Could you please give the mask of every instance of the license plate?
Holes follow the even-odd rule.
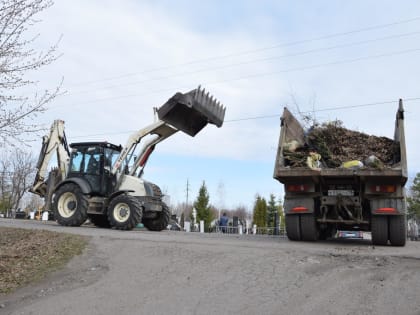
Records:
[[[354,196],[354,191],[352,190],[328,190],[328,196],[336,196],[340,195],[345,196]]]

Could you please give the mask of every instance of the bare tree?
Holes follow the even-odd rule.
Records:
[[[2,155],[0,163],[0,203],[3,208],[2,210],[16,209],[18,208],[25,193],[31,185],[34,177],[35,167],[35,162],[31,154],[32,153],[25,152],[17,148],[14,152]]]
[[[25,194],[21,202],[22,208],[24,208],[28,215],[30,211],[33,211],[38,209],[44,206],[44,198],[43,200],[40,196],[30,193],[27,194]]]
[[[231,212],[232,214],[232,216],[237,216],[240,221],[241,219],[241,222],[245,222],[250,216],[250,215],[247,210],[245,206],[243,205],[239,205]]]
[[[0,11],[0,146],[13,145],[16,141],[23,143],[23,136],[36,133],[41,130],[40,126],[34,121],[37,116],[46,110],[46,105],[58,95],[61,84],[52,90],[37,91],[37,81],[29,79],[29,75],[57,59],[57,44],[53,45],[43,52],[32,48],[39,34],[29,37],[28,29],[40,21],[35,18],[37,14],[53,5],[53,0],[1,0]]]
[[[301,122],[305,128],[305,129],[309,129],[310,127],[315,126],[317,125],[316,112],[316,94],[315,94],[309,99],[306,107],[312,107],[312,113],[309,111],[302,111],[299,105],[299,102],[295,94],[296,93],[291,92],[290,95],[291,101],[295,108],[301,119]]]

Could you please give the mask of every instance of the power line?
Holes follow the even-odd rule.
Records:
[[[150,69],[138,72],[128,73],[98,80],[87,81],[70,86],[69,88],[102,82],[110,81],[133,76],[171,69],[177,67],[224,59],[257,53],[282,47],[287,47],[294,46],[305,43],[318,41],[337,37],[341,37],[354,34],[400,25],[414,22],[420,20],[420,17],[416,17],[407,19],[394,22],[376,25],[343,32],[334,33],[312,38],[283,43],[279,43],[271,46],[249,50],[246,50],[224,55],[210,57],[206,58],[198,59],[175,65],[169,65]]]
[[[316,109],[315,110],[300,112],[304,114],[307,113],[321,112],[347,109],[350,109],[368,107],[380,105],[394,104],[398,102],[396,99],[391,101],[381,101],[361,104],[340,106],[331,107]],[[245,121],[252,120],[256,120],[272,118],[280,118],[282,114],[280,112],[275,114],[257,116],[242,118],[226,120],[225,119],[224,123],[229,123]],[[125,134],[134,132],[137,130],[131,130],[129,131],[124,131],[109,133],[102,133],[94,134],[79,136],[73,136],[72,138],[92,137],[99,136],[103,136],[121,134]],[[420,97],[412,97],[403,99],[404,102],[408,102],[420,100]]]
[[[398,101],[394,100],[392,101],[385,101],[369,103],[354,105],[341,106],[325,108],[316,109],[314,110],[301,112],[302,114],[318,112],[332,111],[346,109],[350,109],[363,107],[367,107],[379,105],[394,104]],[[282,115],[280,114],[273,114],[271,115],[258,116],[252,117],[235,119],[229,120],[225,120],[225,124],[227,122],[235,122],[249,120],[253,120],[270,118],[279,117]],[[408,98],[402,100],[405,102],[408,102],[418,100],[420,100],[420,97],[416,97],[412,98]]]
[[[420,48],[414,48],[410,49],[388,53],[373,55],[351,59],[346,59],[327,63],[311,65],[312,66],[305,66],[288,69],[281,70],[257,74],[253,74],[245,76],[239,78],[229,79],[221,81],[211,82],[213,83],[207,83],[208,85],[212,84],[216,84],[223,83],[240,80],[253,78],[258,77],[269,76],[281,73],[285,73],[299,71],[309,70],[323,67],[327,66],[343,64],[356,62],[365,60],[376,59],[380,58],[393,56],[415,52],[420,51]]]
[[[283,58],[300,56],[319,52],[343,48],[362,45],[368,44],[370,43],[399,38],[410,36],[419,35],[420,31],[411,32],[377,38],[354,42],[346,44],[337,45],[303,51],[295,53],[287,54],[271,57],[255,59],[247,61],[229,64],[220,66],[201,69],[192,71],[188,71],[170,75],[157,77],[139,81],[121,84],[111,85],[102,87],[95,89],[91,89],[73,93],[66,94],[66,96],[71,96],[84,94],[98,91],[99,90],[106,90],[120,87],[124,87],[143,84],[148,82],[157,81],[180,77],[186,76],[194,74],[212,71],[222,70],[234,67],[262,62],[267,61],[271,61],[278,60]]]
[[[356,58],[351,59],[347,59],[326,63],[312,65],[280,70],[260,73],[247,75],[235,78],[204,83],[202,85],[208,86],[237,81],[254,78],[270,76],[282,73],[286,73],[309,70],[320,68],[327,66],[337,65],[362,61],[367,60],[393,56],[411,53],[420,51],[420,48],[414,48],[410,49],[388,53],[379,54]],[[90,104],[110,100],[116,100],[133,97],[136,97],[153,94],[170,91],[174,89],[165,88],[147,92],[141,93],[110,97],[98,99],[74,105],[72,105],[73,107],[78,106]],[[53,106],[58,107],[64,106],[64,104]],[[187,89],[191,87],[181,87]]]

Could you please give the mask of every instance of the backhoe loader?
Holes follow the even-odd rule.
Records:
[[[64,131],[64,120],[54,120],[49,135],[44,136],[42,147],[38,161],[36,178],[29,192],[37,194],[45,199],[45,208],[53,210],[55,218],[59,224],[66,226],[80,226],[89,218],[92,223],[99,227],[110,227],[121,230],[131,230],[140,223],[150,230],[161,231],[167,227],[170,217],[170,210],[162,200],[162,192],[158,186],[142,178],[143,170],[148,159],[158,143],[173,135],[180,130],[193,137],[209,123],[221,128],[225,114],[225,107],[199,87],[187,93],[177,93],[159,108],[155,109],[158,120],[131,135],[124,147],[106,142],[81,142],[68,145]],[[48,173],[49,162],[55,153],[57,157],[57,167]],[[145,137],[147,138],[139,151],[138,146]]]

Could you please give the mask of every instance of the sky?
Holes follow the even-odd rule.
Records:
[[[107,141],[117,144],[125,144],[130,134],[154,122],[153,107],[158,107],[178,91],[186,92],[201,85],[226,106],[225,122],[221,128],[209,125],[193,138],[180,132],[158,145],[146,166],[144,178],[159,185],[173,204],[187,201],[194,201],[204,181],[208,190],[211,205],[231,209],[242,206],[252,211],[256,193],[268,199],[271,194],[283,199],[283,186],[272,178],[280,128],[280,117],[285,106],[299,117],[306,113],[319,122],[340,119],[347,128],[393,139],[395,115],[399,97],[403,99],[406,112],[405,121],[409,173],[412,178],[420,169],[420,149],[418,145],[418,121],[420,117],[420,2],[416,1],[267,1],[190,1],[134,0],[108,1],[56,0],[54,5],[39,15],[40,21],[31,31],[41,34],[34,44],[37,49],[46,49],[61,37],[58,50],[61,55],[57,61],[34,74],[40,89],[53,89],[63,79],[62,90],[66,92],[50,104],[47,112],[37,119],[48,128],[54,119],[64,119],[68,142]],[[35,155],[39,153],[40,141],[31,145]]]

